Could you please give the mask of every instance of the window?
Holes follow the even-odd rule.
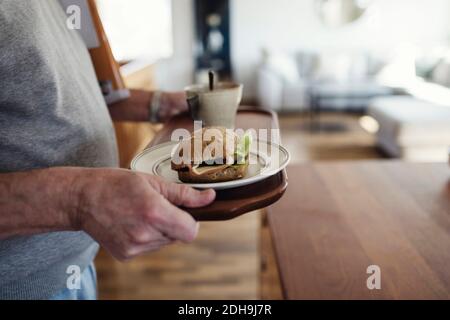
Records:
[[[172,23],[171,0],[97,0],[98,9],[116,61],[145,60],[149,60],[154,61],[158,59],[170,57],[173,52]]]

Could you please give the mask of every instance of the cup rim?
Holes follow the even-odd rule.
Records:
[[[200,93],[204,95],[223,93],[225,91],[229,91],[242,89],[243,85],[244,84],[240,83],[229,81],[225,81],[223,82],[219,82],[215,85],[220,89],[217,91],[210,91],[204,90],[206,91],[198,92],[197,90],[208,88],[208,84],[195,84],[187,86],[183,90],[187,92]]]

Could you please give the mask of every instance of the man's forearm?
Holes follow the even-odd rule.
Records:
[[[51,231],[73,230],[77,207],[76,193],[74,189],[74,184],[78,168],[52,168],[24,172],[0,174],[0,238],[2,239],[14,236],[34,234]]]
[[[142,90],[130,90],[130,97],[126,99],[108,106],[112,119],[116,121],[150,121],[150,116],[151,102],[153,98],[153,92]],[[187,111],[188,108],[184,92],[162,92],[158,100],[158,110],[152,110],[157,112],[157,116],[162,123],[178,113]]]
[[[141,90],[130,90],[130,97],[124,100],[115,103],[108,106],[112,119],[116,121],[148,121],[150,117],[149,112],[150,104],[153,96],[152,92]]]

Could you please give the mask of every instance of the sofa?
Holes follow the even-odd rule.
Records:
[[[377,142],[378,146],[389,156],[414,161],[447,161],[450,148],[450,106],[441,105],[433,103],[410,96],[397,96],[399,97],[381,98],[373,100],[368,110],[368,114],[378,122],[379,128],[376,134]]]
[[[386,63],[365,52],[338,52],[334,51],[316,52],[304,51],[288,53],[266,50],[263,53],[263,58],[257,72],[257,95],[259,104],[263,107],[278,111],[298,111],[307,110],[311,105],[313,98],[315,103],[320,103],[321,109],[338,110],[349,109],[361,111],[365,110],[373,97],[392,94],[392,90],[376,82],[376,74]]]
[[[368,114],[377,121],[379,129],[376,135],[378,145],[387,155],[413,161],[448,161],[450,149],[450,61],[443,60],[435,66],[429,78],[425,79],[417,79],[408,85],[405,90],[409,95],[393,97],[385,97],[372,100],[368,109]]]

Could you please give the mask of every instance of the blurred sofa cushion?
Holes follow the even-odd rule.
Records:
[[[435,83],[443,86],[450,87],[450,63],[449,59],[441,59],[437,64],[433,70],[431,74],[431,78],[430,80]]]
[[[366,80],[370,75],[370,63],[369,56],[364,52],[337,52],[327,51],[321,53],[318,58],[317,69],[315,72],[314,77],[316,80],[335,81],[341,82],[361,80]]]
[[[295,56],[297,64],[298,71],[301,78],[308,79],[312,78],[318,66],[320,55],[315,52],[305,50],[303,51],[299,51]]]
[[[265,68],[269,69],[276,73],[285,83],[290,84],[295,84],[301,80],[298,70],[298,66],[294,55],[287,53],[275,51],[266,50],[264,53],[264,64]]]
[[[368,109],[368,114],[377,120],[380,126],[377,136],[378,143],[390,156],[403,157],[408,153],[413,154],[415,159],[426,160],[446,160],[450,146],[450,106],[447,106],[435,104],[408,96],[393,96],[374,99]]]

